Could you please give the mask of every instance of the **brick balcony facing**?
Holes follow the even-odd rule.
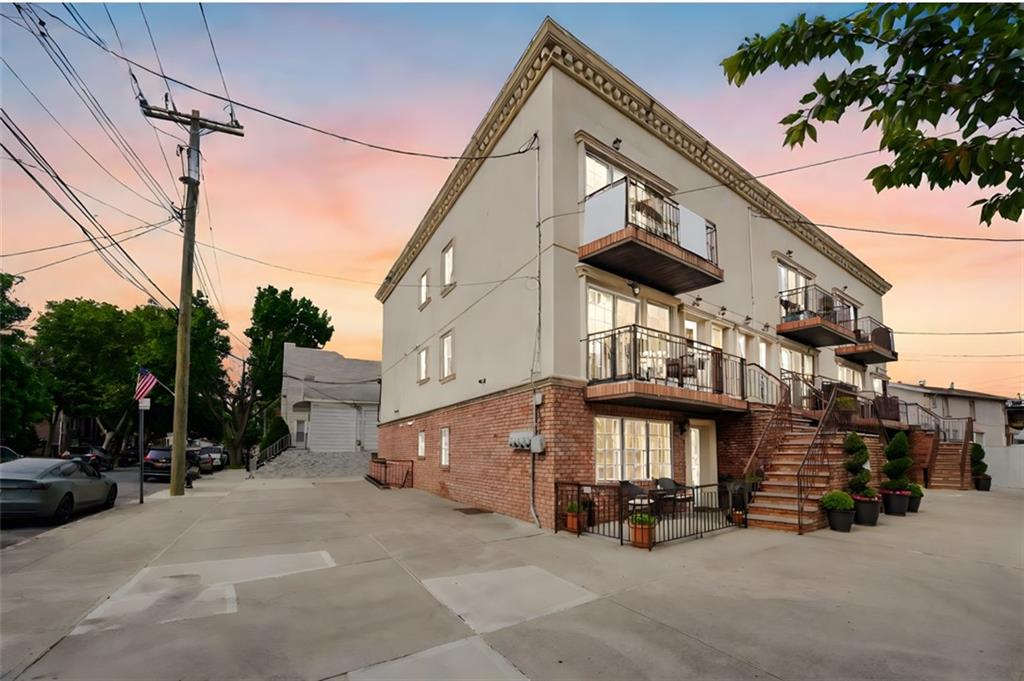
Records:
[[[713,224],[655,192],[641,182],[627,176],[586,197],[583,244],[578,251],[579,260],[604,270],[674,295],[719,283],[724,280],[724,273],[717,263],[717,230]]]

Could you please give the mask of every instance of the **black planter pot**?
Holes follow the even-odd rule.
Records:
[[[882,497],[885,515],[905,516],[909,506],[910,496],[905,494],[882,493]]]
[[[855,499],[855,523],[859,525],[863,525],[876,526],[878,520],[881,508],[881,502],[877,499]]]
[[[850,532],[854,521],[855,510],[828,510],[827,513],[830,530],[841,532]]]
[[[919,497],[911,496],[909,499],[908,512],[917,513],[919,510],[923,497]]]
[[[976,490],[981,491],[991,491],[991,477],[975,477],[974,482]]]

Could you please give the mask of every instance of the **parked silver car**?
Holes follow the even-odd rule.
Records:
[[[227,453],[222,446],[203,446],[200,450],[200,454],[208,454],[212,457],[214,470],[222,470],[227,464]]]
[[[98,506],[109,508],[114,506],[118,492],[116,482],[110,478],[97,472],[92,466],[79,460],[64,461],[50,458],[27,457],[0,464],[0,515],[9,516],[50,518],[57,525],[67,521],[75,511]]]

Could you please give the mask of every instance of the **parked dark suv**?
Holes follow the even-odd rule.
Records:
[[[154,478],[169,481],[171,476],[171,466],[172,452],[171,448],[152,448],[147,453],[143,462],[143,475],[144,479]],[[193,450],[188,450],[186,454],[186,474],[188,479],[197,479],[200,475],[197,453]]]

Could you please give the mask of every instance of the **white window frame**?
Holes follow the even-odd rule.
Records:
[[[813,282],[813,278],[799,268],[788,262],[782,260],[778,260],[778,282],[779,292],[789,291],[806,287]]]
[[[594,416],[595,447],[595,480],[600,481],[639,480],[655,477],[672,477],[673,463],[672,422],[655,419],[642,419],[606,416]],[[643,460],[638,463],[628,461],[627,453],[636,449],[627,448],[626,430],[642,423],[643,441],[641,450]],[[659,426],[667,437],[666,447],[658,448],[658,452],[667,453],[667,462],[652,463],[652,424]],[[638,466],[641,476],[627,476],[627,468],[635,473]],[[610,435],[613,439],[608,441],[610,447],[605,447],[601,440],[607,440]],[[604,424],[605,432],[599,432],[599,424]],[[606,477],[608,470],[618,477]],[[659,466],[662,470],[654,471],[653,466]]]
[[[617,166],[613,163],[593,153],[588,150],[585,155],[584,164],[584,195],[590,195],[621,179],[626,176],[625,171]],[[593,168],[596,172],[603,168],[605,174],[604,183],[599,186],[590,185],[590,170]]]
[[[445,289],[444,293],[455,285],[454,274],[454,242],[452,241],[446,245],[442,251],[441,259],[442,285]]]
[[[419,305],[421,309],[430,302],[429,289],[429,269],[421,274],[419,281]]]
[[[419,431],[417,435],[417,457],[420,459],[425,459],[426,451],[426,431]]]
[[[864,386],[864,376],[863,372],[852,366],[840,363],[837,363],[837,378],[840,382],[855,386],[859,390],[863,390]]]
[[[423,347],[418,351],[417,358],[417,380],[419,383],[423,383],[429,380],[429,347]]]
[[[440,338],[441,350],[441,364],[440,368],[441,374],[441,379],[449,379],[455,375],[453,349],[453,331],[448,331]]]
[[[440,429],[440,467],[446,467],[450,466],[450,428],[446,426]]]

